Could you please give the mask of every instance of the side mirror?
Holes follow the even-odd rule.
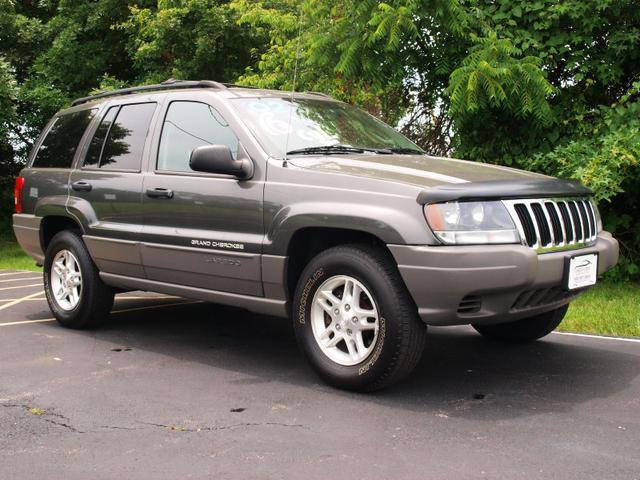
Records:
[[[237,153],[239,158],[234,159],[230,148],[226,145],[206,145],[195,148],[191,153],[190,160],[190,166],[192,170],[201,172],[232,175],[240,179],[245,180],[252,177],[254,170],[253,163],[240,145]]]

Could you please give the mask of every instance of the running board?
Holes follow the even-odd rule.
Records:
[[[243,308],[252,312],[279,317],[288,317],[288,306],[286,300],[278,300],[204,289],[156,281],[100,272],[101,279],[108,285],[113,287],[156,292],[200,300],[220,304]]]

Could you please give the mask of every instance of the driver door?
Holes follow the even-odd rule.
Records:
[[[199,146],[221,144],[229,146],[235,157],[241,145],[236,134],[219,109],[211,103],[184,99],[178,96],[166,104],[161,126],[156,158],[151,157],[148,171],[143,180],[143,203],[145,214],[141,248],[143,264],[148,279],[167,283],[218,291],[261,296],[262,292],[260,257],[263,234],[263,181],[259,178],[242,181],[230,175],[207,174],[190,170],[189,163],[191,151]]]

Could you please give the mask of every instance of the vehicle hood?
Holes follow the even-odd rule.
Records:
[[[535,179],[551,178],[544,175],[491,164],[423,155],[356,155],[302,156],[289,159],[289,163],[297,167],[323,172],[350,175],[410,184],[422,187],[433,187],[441,185],[475,182]]]

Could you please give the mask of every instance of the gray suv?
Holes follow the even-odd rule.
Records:
[[[562,320],[570,302],[617,262],[618,244],[603,228],[590,191],[578,183],[499,166],[430,156],[392,128],[360,110],[317,93],[289,93],[240,87],[208,81],[169,81],[164,84],[120,90],[80,99],[54,116],[43,131],[16,183],[14,231],[23,249],[44,267],[45,293],[52,312],[62,325],[73,328],[93,327],[108,318],[115,292],[146,290],[237,306],[259,313],[292,318],[298,344],[316,372],[331,385],[363,391],[385,387],[407,375],[420,359],[428,325],[470,325],[487,338],[511,342],[528,342],[549,334]]]

